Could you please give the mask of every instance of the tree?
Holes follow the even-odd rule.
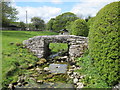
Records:
[[[75,21],[72,21],[68,23],[70,24],[66,26],[66,28],[71,36],[72,32],[72,26],[74,22]]]
[[[30,30],[34,30],[35,28],[35,26],[31,23],[29,23],[28,26]]]
[[[74,35],[83,36],[87,37],[88,35],[88,31],[89,31],[86,21],[82,19],[78,19],[74,21],[71,26],[71,34]]]
[[[19,22],[19,25],[23,31],[24,29],[25,31],[26,25],[24,22]]]
[[[107,5],[99,11],[94,19],[94,21],[91,25],[89,35],[89,54],[93,63],[93,65],[96,69],[98,71],[98,75],[100,75],[102,80],[103,80],[110,86],[117,84],[120,77],[119,72],[120,63],[119,65],[119,57],[120,59],[119,52],[120,39],[119,30],[120,32],[119,25],[120,21],[119,20],[120,15],[119,10],[120,1],[117,2],[114,2],[110,4]]]
[[[45,24],[44,20],[43,20],[39,17],[35,17],[31,18],[32,25],[33,24],[35,27],[35,29],[40,30],[46,29],[45,28]]]
[[[55,18],[51,18],[47,24],[47,30],[53,30],[53,23],[54,25]]]
[[[9,2],[0,2],[0,5],[2,5],[2,26],[4,27],[9,26],[10,22],[14,22],[17,18],[16,16],[18,13],[16,9],[10,6],[11,3]]]
[[[53,29],[56,31],[58,31],[62,29],[65,29],[68,24],[69,26],[69,23],[76,20],[77,19],[79,18],[73,13],[69,12],[66,13],[64,13],[56,17],[54,22],[53,25]]]

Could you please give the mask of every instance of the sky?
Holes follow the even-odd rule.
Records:
[[[28,18],[27,19],[29,24],[31,22],[31,18],[34,17],[39,17],[43,19],[46,23],[52,18],[54,18],[59,15],[66,12],[71,12],[75,14],[79,17],[85,18],[89,16],[95,16],[100,9],[102,8],[106,5],[112,2],[118,1],[120,0],[12,0],[12,6],[16,8],[18,11],[19,12],[17,16],[18,16],[19,20],[17,21],[21,21],[26,22],[26,10],[27,12],[27,16]]]

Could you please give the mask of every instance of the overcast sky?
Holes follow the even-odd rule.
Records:
[[[95,16],[98,11],[106,5],[110,3],[116,1],[120,1],[118,0],[11,0],[15,3],[12,3],[14,7],[16,7],[19,12],[19,14],[17,15],[19,19],[18,21],[22,21],[25,22],[26,20],[26,10],[28,13],[28,22],[30,22],[30,19],[35,16],[40,17],[46,22],[50,20],[50,18],[54,18],[59,15],[66,12],[72,12],[76,14],[78,16],[84,18],[90,15],[91,16]]]

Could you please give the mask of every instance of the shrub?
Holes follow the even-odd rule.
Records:
[[[86,21],[82,19],[78,19],[73,22],[75,23],[72,23],[71,29],[71,33],[74,35],[82,36],[86,36],[84,37],[88,36],[88,29]]]
[[[90,56],[93,61],[93,66],[96,68],[100,75],[102,80],[106,81],[107,84],[111,86],[117,83],[120,76],[119,75],[119,66],[120,68],[119,61],[119,54],[118,56],[119,50],[119,43],[120,45],[119,38],[120,40],[119,36],[120,36],[118,32],[119,32],[119,26],[118,28],[119,18],[120,14],[118,9],[119,9],[118,5],[120,4],[120,0],[119,2],[114,2],[110,4],[107,5],[99,11],[94,19],[94,21],[90,28],[89,37],[89,50]]]
[[[88,20],[87,24],[89,28],[89,30],[92,25],[94,21],[94,18],[96,17],[92,17]]]

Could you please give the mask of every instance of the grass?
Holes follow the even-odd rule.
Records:
[[[101,77],[96,70],[96,69],[92,64],[92,60],[90,58],[88,51],[86,51],[84,55],[82,55],[84,56],[76,59],[77,63],[77,65],[81,66],[81,69],[76,71],[78,72],[82,75],[85,75],[85,79],[84,77],[81,81],[84,83],[85,87],[83,88],[112,88],[110,87],[109,87],[107,83],[103,80],[102,81]]]
[[[54,53],[61,51],[62,50],[63,51],[67,51],[68,49],[68,45],[65,43],[50,43],[49,47],[51,50],[51,52],[56,52]]]
[[[21,69],[18,67],[27,68],[29,64],[33,64],[34,65],[37,60],[38,62],[38,58],[32,54],[32,53],[27,50],[28,49],[23,48],[22,44],[21,44],[23,40],[28,40],[26,39],[30,38],[34,36],[47,35],[57,35],[58,33],[51,32],[47,31],[41,31],[37,32],[29,31],[2,31],[2,35],[0,35],[0,38],[2,38],[2,76],[0,74],[0,77],[2,77],[2,81],[2,85],[5,86],[12,82],[15,82],[20,74],[24,74],[26,72],[25,69]],[[60,47],[58,46],[55,50],[52,51],[57,51],[57,48],[59,49]],[[54,44],[52,45],[50,46],[53,47],[56,45]],[[65,47],[63,46],[62,46],[61,47]]]

